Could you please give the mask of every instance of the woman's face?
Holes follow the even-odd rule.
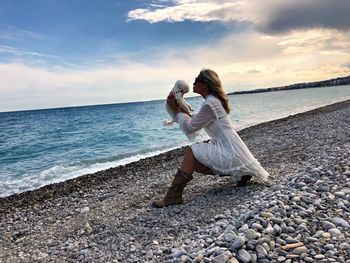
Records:
[[[203,96],[204,97],[208,95],[209,94],[209,90],[207,86],[207,84],[200,80],[199,81],[197,77],[195,81],[193,84],[193,92],[196,93],[197,93]]]

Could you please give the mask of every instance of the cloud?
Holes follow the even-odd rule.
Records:
[[[285,53],[293,53],[306,54],[319,53],[325,55],[329,54],[336,55],[341,55],[346,56],[350,54],[350,34],[345,34],[336,30],[322,29],[309,29],[311,30],[298,31],[294,31],[281,37],[277,36],[274,38],[279,39],[279,44],[283,49]]]
[[[29,39],[36,40],[42,40],[47,38],[47,36],[32,31],[20,29],[13,26],[4,24],[0,24],[0,41],[1,39],[8,40],[25,40]]]
[[[346,63],[341,64],[341,67],[343,67],[347,69],[350,69],[350,62],[346,62]]]
[[[350,11],[350,1],[346,0],[309,0],[307,1],[301,0],[280,1],[283,3],[279,3],[275,1],[268,1],[268,3],[264,2],[264,6],[262,10],[267,10],[267,16],[259,20],[258,28],[267,33],[277,33],[286,32],[294,30],[316,28],[327,28],[331,29],[344,30],[346,31],[350,29],[350,21],[349,17]],[[266,14],[264,11],[262,14]]]
[[[52,59],[61,60],[58,56],[56,56],[48,54],[32,51],[29,51],[18,49],[14,47],[2,45],[0,45],[0,53],[5,53],[12,54],[18,56],[28,56],[39,57],[43,57]]]
[[[17,63],[5,64],[0,64],[0,111],[5,111],[23,109],[41,108],[84,105],[112,103],[132,101],[148,100],[165,98],[174,83],[180,76],[189,78],[189,75],[194,76],[196,72],[184,65],[178,65],[177,70],[172,61],[163,62],[163,66],[155,67],[152,65],[141,64],[134,62],[121,66],[106,66],[94,68],[77,70],[76,69],[56,70],[50,70]],[[182,70],[187,73],[188,75],[183,74]]]
[[[151,5],[147,8],[137,9],[128,12],[128,21],[137,20],[141,19],[153,23],[164,21],[171,22],[181,22],[187,20],[200,22],[219,21],[239,20],[238,17],[232,16],[233,13],[237,13],[241,4],[239,1],[213,1],[179,0],[173,1],[160,1],[163,2],[167,2],[172,5]]]
[[[95,63],[79,68],[66,67],[54,68],[43,68],[18,62],[14,63],[0,64],[0,111],[22,109],[56,107],[160,99],[165,98],[167,94],[177,79],[183,79],[191,83],[202,67],[211,67],[218,72],[227,92],[240,90],[291,84],[296,82],[313,81],[348,75],[350,71],[348,64],[350,60],[350,36],[342,34],[338,31],[313,29],[280,36],[264,36],[252,30],[229,35],[217,41],[215,45],[207,44],[189,49],[165,49],[153,50],[157,56],[153,59],[142,59],[124,55],[122,63],[111,60],[108,64]]]
[[[171,22],[181,22],[187,20],[200,22],[217,21],[226,22],[231,21],[250,22],[256,29],[269,34],[282,33],[302,29],[325,28],[341,30],[350,30],[350,21],[349,17],[350,9],[350,0],[283,0],[267,0],[263,1],[259,0],[234,1],[230,0],[213,0],[209,1],[189,0],[175,0],[173,1],[161,1],[161,5],[153,5],[146,8],[131,10],[128,14],[128,21],[137,20],[145,20],[151,23],[164,21]]]

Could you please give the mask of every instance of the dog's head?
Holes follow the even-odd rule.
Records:
[[[188,84],[183,80],[177,80],[175,84],[174,85],[173,91],[175,88],[177,91],[181,91],[184,94],[189,92],[190,88]]]

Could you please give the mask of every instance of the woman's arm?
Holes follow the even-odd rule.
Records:
[[[193,133],[203,128],[216,118],[214,114],[209,105],[204,105],[197,114],[195,114],[193,118],[190,117],[186,114],[180,113],[176,114],[175,119],[175,121],[179,123],[180,129],[184,132],[188,134]]]

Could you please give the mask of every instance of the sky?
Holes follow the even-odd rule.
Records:
[[[102,104],[159,99],[164,99],[178,78],[191,84],[201,68],[212,68],[219,74],[226,92],[281,86],[295,83],[321,80],[350,75],[350,0],[215,0],[209,1],[187,0],[105,0],[101,1],[93,0],[0,0],[0,112],[31,109]],[[191,91],[188,96],[194,95]]]

